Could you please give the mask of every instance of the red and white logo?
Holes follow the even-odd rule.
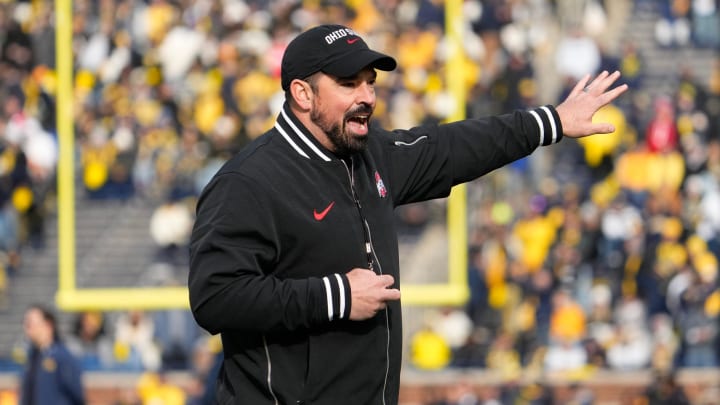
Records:
[[[375,179],[376,185],[378,192],[378,193],[381,198],[385,198],[387,195],[387,191],[385,187],[382,179],[377,171],[376,170],[374,175]]]

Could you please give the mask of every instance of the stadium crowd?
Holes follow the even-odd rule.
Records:
[[[619,69],[632,90],[617,103],[599,112],[600,119],[613,122],[618,130],[613,134],[563,142],[470,184],[470,301],[466,308],[439,309],[426,329],[415,331],[408,343],[410,368],[424,369],[483,367],[513,379],[524,373],[588,373],[596,369],[673,371],[683,367],[720,367],[718,262],[720,242],[720,58],[712,77],[699,83],[688,68],[676,76],[672,92],[656,95],[644,87],[644,59],[636,44],[605,34],[618,1],[485,0],[465,2],[464,77],[468,92],[467,116],[489,115],[558,101],[582,74]],[[402,128],[445,119],[454,105],[445,88],[444,3],[437,0],[347,1],[239,0],[73,0],[74,102],[79,181],[85,192],[78,198],[124,200],[143,197],[158,206],[149,230],[170,262],[182,263],[196,196],[214,171],[231,155],[272,125],[283,100],[279,82],[280,58],[287,43],[301,30],[319,22],[343,23],[361,32],[371,45],[397,57],[399,70],[378,76],[376,117],[385,127]],[[52,1],[0,1],[0,298],[0,308],[11,304],[1,298],[22,266],[23,246],[43,247],[44,217],[52,210],[57,154],[54,99],[56,88]],[[213,368],[218,341],[199,330],[185,311],[133,312],[118,314],[82,313],[67,342],[88,370],[196,370],[199,383]],[[654,36],[661,46],[719,47],[720,7],[717,1],[635,0],[634,7],[660,7]],[[398,220],[411,222],[401,209]]]

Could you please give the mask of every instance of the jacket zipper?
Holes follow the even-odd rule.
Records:
[[[373,248],[371,242],[370,231],[369,226],[363,214],[362,207],[356,192],[354,184],[354,174],[353,165],[354,161],[351,157],[351,165],[349,168],[346,162],[342,161],[348,173],[350,184],[350,190],[357,210],[363,225],[363,231],[365,243],[365,252],[369,269],[375,271],[373,256]]]
[[[265,335],[263,335],[263,345],[265,352],[267,360],[267,384],[268,390],[274,402],[274,405],[279,405],[279,402],[272,388],[272,380],[271,376],[272,366],[269,350],[267,342]]]
[[[348,174],[350,185],[350,190],[363,226],[363,230],[365,242],[365,252],[367,256],[368,268],[378,274],[383,274],[382,267],[376,254],[372,242],[370,227],[363,213],[362,206],[355,189],[354,176],[354,160],[351,156],[350,164],[350,168],[344,160],[341,160]],[[390,358],[390,340],[389,317],[387,309],[384,310],[386,331],[386,361],[385,374],[383,383],[382,400],[382,405],[386,404],[385,394],[387,386],[389,372]],[[377,263],[377,271],[374,267],[373,263]]]

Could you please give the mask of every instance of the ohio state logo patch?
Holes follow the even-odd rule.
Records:
[[[376,170],[374,175],[377,189],[378,193],[381,198],[385,198],[387,195],[387,191],[385,187],[382,179],[377,171]]]

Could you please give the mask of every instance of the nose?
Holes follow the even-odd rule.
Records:
[[[363,82],[358,88],[357,92],[356,101],[359,104],[367,104],[373,106],[375,105],[376,98],[374,86],[373,84],[367,82]]]

